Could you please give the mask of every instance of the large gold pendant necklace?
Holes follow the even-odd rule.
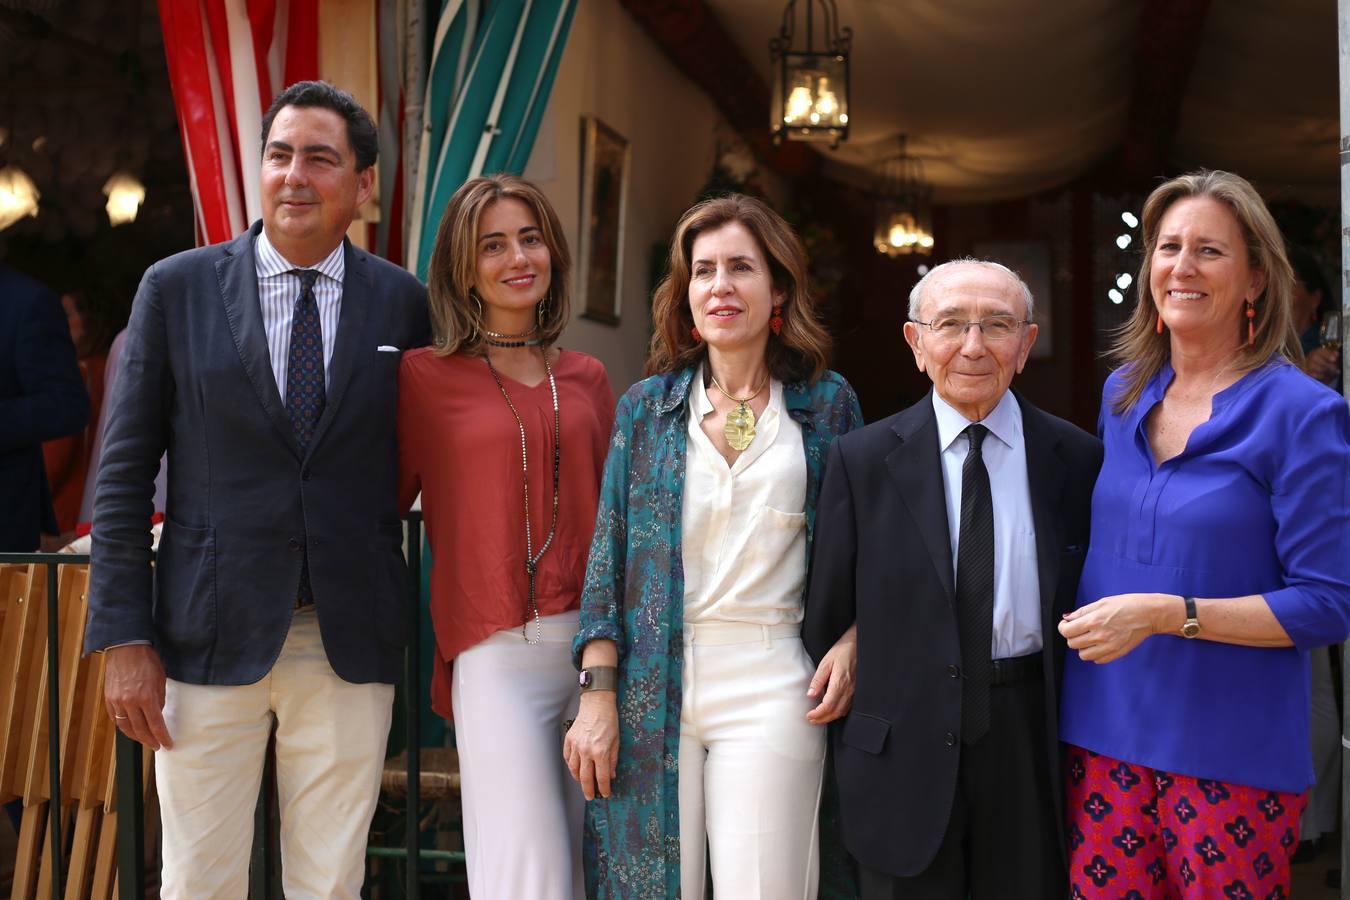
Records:
[[[747,398],[739,398],[732,395],[724,389],[710,372],[711,383],[723,395],[737,404],[728,414],[724,427],[724,434],[730,446],[738,452],[746,449],[756,436],[755,426],[756,422],[753,412],[748,404],[762,392],[768,381],[768,374]]]

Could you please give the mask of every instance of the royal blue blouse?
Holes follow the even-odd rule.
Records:
[[[1157,466],[1148,443],[1144,420],[1174,377],[1169,364],[1153,378],[1132,410],[1117,415],[1110,406],[1123,384],[1118,372],[1107,379],[1099,428],[1106,454],[1093,496],[1091,540],[1078,593],[1078,606],[1122,593],[1157,592],[1212,599],[1261,594],[1295,645],[1289,648],[1254,648],[1170,635],[1152,635],[1124,658],[1105,664],[1084,663],[1072,649],[1066,655],[1060,725],[1061,740],[1105,755],[1165,771],[1277,791],[1301,792],[1314,781],[1309,746],[1309,649],[1345,640],[1350,631],[1350,414],[1345,399],[1278,358],[1214,395],[1210,420],[1195,428],[1183,452]]]

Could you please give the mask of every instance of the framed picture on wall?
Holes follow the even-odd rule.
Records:
[[[1050,247],[1048,242],[1039,240],[1025,241],[992,241],[977,243],[973,249],[975,257],[995,261],[1018,273],[1031,290],[1034,300],[1033,321],[1039,326],[1037,340],[1030,353],[1030,359],[1047,359],[1053,356],[1052,276]]]
[[[579,292],[583,317],[616,326],[620,323],[623,248],[630,149],[628,140],[594,116],[583,116],[582,123],[581,218],[579,232]]]

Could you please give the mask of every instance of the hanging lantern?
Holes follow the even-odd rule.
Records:
[[[785,8],[779,35],[770,41],[771,61],[774,65],[770,119],[770,130],[776,145],[784,139],[804,141],[829,142],[833,148],[849,136],[849,54],[851,43],[851,27],[840,28],[834,0],[802,0],[805,10],[805,34],[802,46],[793,47],[798,0],[789,0]],[[821,34],[816,34],[817,16]]]
[[[124,172],[118,172],[111,176],[103,187],[103,193],[107,196],[106,211],[111,225],[115,226],[134,222],[140,206],[144,200],[145,190],[142,184],[133,176]]]
[[[0,169],[0,230],[6,229],[26,216],[36,216],[38,212],[38,202],[41,196],[34,183],[24,171],[12,164]]]
[[[874,246],[877,251],[891,257],[914,254],[927,256],[931,254],[934,244],[931,215],[931,186],[925,181],[922,161],[905,153],[905,141],[902,136],[899,154],[885,161],[882,165],[876,189],[877,207]]]

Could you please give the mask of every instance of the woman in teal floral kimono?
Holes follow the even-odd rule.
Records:
[[[573,655],[582,672],[581,712],[565,738],[564,755],[588,799],[583,853],[588,896],[607,898],[703,897],[708,880],[718,897],[740,900],[855,896],[851,869],[832,822],[824,724],[844,714],[851,703],[855,640],[850,630],[815,668],[802,647],[800,633],[817,494],[829,443],[863,423],[855,395],[843,378],[826,368],[830,343],[807,285],[802,245],[787,224],[761,201],[735,195],[704,201],[683,215],[672,243],[669,272],[654,296],[655,330],[645,378],[620,400],[605,469]]]

